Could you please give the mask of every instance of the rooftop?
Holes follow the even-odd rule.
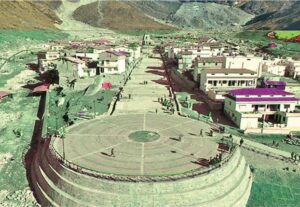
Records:
[[[0,92],[0,99],[6,96],[10,95],[10,93],[9,92],[1,91]]]
[[[197,57],[197,61],[200,62],[225,62],[226,58],[222,56],[216,56],[214,57]]]
[[[286,85],[286,82],[282,81],[277,81],[268,80],[264,81],[264,84],[267,85]]]
[[[289,95],[293,95],[295,94],[291,93],[281,90],[274,88],[252,88],[248,89],[249,88],[245,89],[240,89],[232,90],[228,93],[233,96],[244,95],[284,95],[282,96]]]
[[[256,72],[248,69],[236,68],[238,69],[227,69],[225,68],[221,69],[217,68],[215,69],[209,68],[211,69],[205,69],[201,71],[204,73],[229,73],[233,74],[246,73],[256,74]]]

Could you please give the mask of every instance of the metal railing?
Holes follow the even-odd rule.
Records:
[[[163,182],[179,180],[191,178],[198,176],[209,174],[225,165],[231,160],[234,155],[237,155],[237,147],[234,148],[232,152],[227,155],[229,156],[224,157],[222,161],[218,163],[207,168],[198,168],[193,170],[178,174],[165,175],[149,176],[119,175],[104,173],[84,167],[79,166],[79,165],[67,160],[58,152],[57,152],[53,146],[53,137],[49,146],[49,151],[52,156],[60,162],[63,166],[76,172],[82,174],[94,177],[100,179],[105,179],[113,181],[132,182]]]

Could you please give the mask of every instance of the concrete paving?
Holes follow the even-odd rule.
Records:
[[[158,97],[169,97],[169,92],[167,86],[167,80],[165,76],[165,72],[162,66],[162,60],[155,58],[144,57],[140,64],[141,65],[134,70],[131,75],[131,79],[127,83],[124,89],[121,100],[117,102],[116,109],[114,113],[115,114],[141,113],[154,112],[158,109],[158,112],[162,112],[162,105],[158,101]],[[147,84],[143,84],[146,80]]]
[[[218,154],[217,145],[207,133],[210,127],[204,123],[199,124],[198,121],[178,116],[149,114],[136,114],[108,116],[100,119],[93,120],[79,124],[69,129],[65,141],[65,149],[66,159],[82,167],[103,173],[121,175],[160,175],[179,174],[204,167],[195,163],[199,158],[208,159]],[[152,141],[133,139],[131,135],[137,132],[151,132],[160,136]],[[62,153],[62,140],[56,138],[54,146],[61,155]],[[199,135],[200,129],[204,130],[204,136]],[[182,137],[179,142],[180,134]]]

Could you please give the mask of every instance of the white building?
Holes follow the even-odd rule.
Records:
[[[280,63],[276,63],[278,64],[271,64],[267,66],[264,64],[262,67],[262,71],[266,72],[279,76],[285,76],[287,70],[288,64]]]
[[[229,92],[224,101],[224,112],[239,128],[244,130],[249,129],[253,129],[265,127],[282,128],[288,127],[292,128],[295,127],[299,127],[300,119],[300,113],[295,113],[295,107],[298,101],[293,94],[285,91],[273,88],[258,88],[254,89],[243,89],[233,90]]]
[[[200,89],[206,93],[207,93],[210,98],[214,100],[223,100],[228,91],[235,89],[244,88],[255,88],[257,84],[257,73],[253,71],[246,69],[205,69],[201,71],[200,80]]]
[[[201,71],[205,69],[218,69],[225,68],[225,57],[217,56],[213,57],[199,57],[195,58],[194,65],[194,69],[193,73],[194,81],[199,82],[200,82],[200,79]]]
[[[100,71],[100,73],[116,74],[120,74],[125,72],[126,68],[126,54],[128,53],[121,51],[105,51],[107,52],[100,53],[99,56],[97,68],[98,67]]]
[[[300,60],[289,59],[287,63],[289,64],[287,68],[287,73],[289,74],[286,74],[294,78],[295,79],[299,78],[297,79],[299,79],[300,75]]]
[[[262,70],[263,61],[263,57],[249,56],[248,57],[244,56],[227,56],[226,59],[226,68],[246,68],[250,70],[254,71],[258,73]]]

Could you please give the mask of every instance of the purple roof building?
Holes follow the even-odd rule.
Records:
[[[266,80],[262,82],[262,87],[265,88],[275,88],[281,90],[285,90],[286,84],[286,82],[282,81],[274,81],[270,80]]]
[[[288,132],[289,129],[294,130],[296,128],[300,128],[299,121],[300,123],[300,114],[295,111],[298,100],[293,93],[290,93],[280,89],[274,88],[251,88],[247,89],[243,89],[231,90],[225,98],[224,103],[224,112],[239,128],[244,130],[248,132],[261,132],[265,129],[270,130],[276,130],[281,129],[286,131],[283,132]],[[269,130],[268,133],[272,133]]]

